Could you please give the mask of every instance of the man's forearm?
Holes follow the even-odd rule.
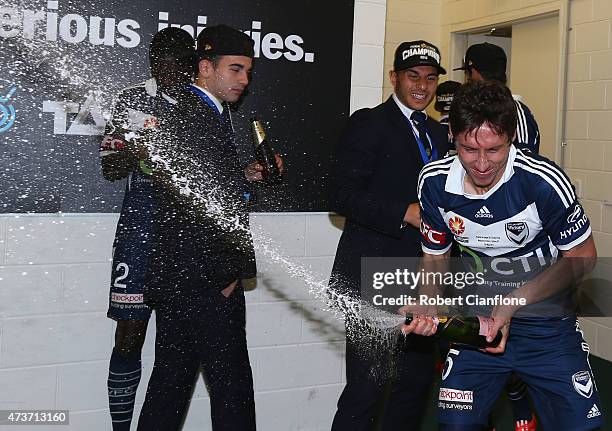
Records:
[[[590,237],[584,243],[569,251],[563,254],[562,258],[536,276],[536,277],[507,296],[518,298],[524,298],[527,305],[537,303],[554,296],[575,286],[583,277],[593,270],[597,256],[593,239]]]
[[[436,297],[442,293],[442,288],[438,284],[429,282],[431,279],[435,281],[437,277],[428,277],[427,274],[445,274],[449,269],[449,264],[450,252],[446,252],[446,253],[439,255],[424,253],[421,261],[421,265],[425,279],[420,285],[419,294],[428,296],[429,297]]]
[[[418,229],[420,228],[420,207],[418,201],[410,204],[406,210],[403,221],[406,225],[410,225]]]

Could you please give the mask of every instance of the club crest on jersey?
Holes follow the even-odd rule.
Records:
[[[575,389],[578,393],[586,398],[590,398],[593,393],[593,388],[594,384],[589,371],[581,371],[576,373],[572,377],[572,382]]]
[[[460,235],[464,233],[465,231],[465,225],[463,219],[457,216],[450,218],[448,223],[452,233],[455,235]]]
[[[509,222],[505,224],[505,229],[508,239],[518,245],[521,245],[527,238],[529,234],[528,226],[526,222]]]

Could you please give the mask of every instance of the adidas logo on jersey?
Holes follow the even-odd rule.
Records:
[[[587,414],[587,418],[591,419],[596,417],[601,416],[601,412],[598,408],[596,404],[594,404]]]
[[[476,218],[493,218],[493,216],[489,210],[486,206],[482,206],[475,215]]]

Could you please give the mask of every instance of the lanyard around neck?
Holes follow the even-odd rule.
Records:
[[[425,164],[438,159],[438,153],[436,147],[430,139],[431,147],[431,157],[428,156],[426,151],[424,142],[420,139],[419,134],[415,131],[415,127],[411,119],[407,118],[408,123],[418,145],[423,162]]]

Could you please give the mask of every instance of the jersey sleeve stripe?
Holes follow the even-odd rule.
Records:
[[[566,174],[558,168],[544,161],[536,159],[519,151],[518,150],[516,161],[523,162],[531,167],[540,171],[551,178],[554,182],[558,183],[566,198],[571,204],[576,198],[573,188]]]
[[[561,191],[558,184],[547,174],[538,169],[528,165],[521,163],[517,161],[516,166],[521,168],[527,171],[535,174],[543,178],[546,182],[550,184],[552,188],[556,191],[566,209],[569,207],[573,201],[568,199],[565,193]]]
[[[431,249],[423,245],[422,246],[422,251],[425,253],[433,255],[441,255],[447,252],[451,248],[452,244],[452,241],[448,246],[443,249],[439,250],[435,249]]]
[[[519,101],[515,101],[517,108],[517,137],[519,142],[524,144],[529,143],[528,138],[528,129],[526,117],[523,109]]]
[[[543,160],[539,160],[529,153],[525,153],[518,149],[517,155],[519,152],[518,158],[535,167],[539,167],[543,170],[551,173],[564,188],[568,196],[571,201],[575,200],[576,198],[571,182],[565,173],[559,168],[549,162]]]
[[[421,200],[421,193],[424,182],[427,178],[439,175],[447,175],[450,170],[450,166],[449,166],[445,168],[441,168],[434,170],[422,171],[419,177],[418,190],[418,199]]]
[[[447,157],[429,163],[424,166],[421,170],[421,173],[426,172],[430,170],[435,169],[442,167],[450,166],[453,162],[456,157]]]
[[[581,244],[588,239],[588,238],[591,234],[592,231],[590,226],[589,226],[586,232],[578,238],[570,243],[565,245],[558,245],[556,246],[559,250],[566,251],[571,249]]]
[[[424,180],[424,176],[428,173],[435,170],[443,170],[444,172],[448,172],[455,158],[456,157],[450,157],[442,159],[429,163],[422,168],[419,174],[418,185],[419,190],[421,188],[422,180]]]

